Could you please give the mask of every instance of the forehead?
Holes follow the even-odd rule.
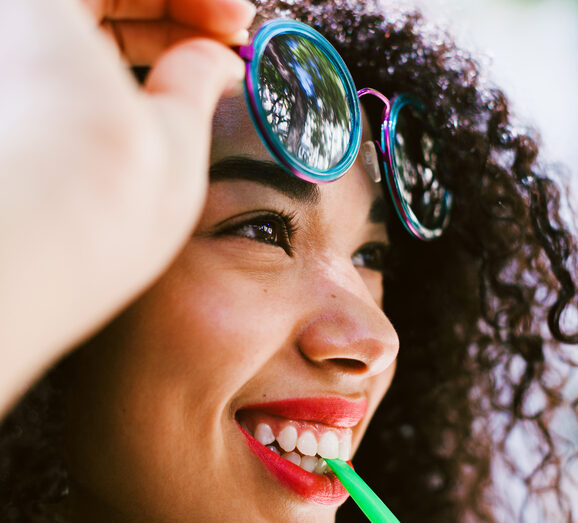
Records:
[[[285,172],[275,161],[259,137],[248,112],[244,98],[240,97],[222,99],[219,104],[213,122],[213,140],[211,154],[212,180],[237,178],[262,181],[265,177],[265,185],[276,188],[287,194],[300,193],[308,198],[298,198],[312,210],[314,206],[324,216],[334,221],[336,217],[354,220],[356,215],[362,222],[380,224],[379,228],[384,230],[383,223],[385,219],[382,185],[371,180],[359,157],[347,173],[336,181],[325,184],[312,184],[303,181]],[[286,192],[287,186],[296,186],[294,191]],[[242,161],[243,167],[237,162],[240,158],[251,162]],[[371,138],[364,132],[363,141]],[[369,125],[364,125],[364,129],[369,129]]]
[[[266,148],[260,139],[249,115],[244,97],[238,96],[230,98],[221,99],[216,110],[213,121],[213,141],[211,151],[211,164],[225,157],[235,155],[243,155],[256,156],[263,159],[273,160]]]
[[[248,111],[244,96],[237,96],[229,98],[222,98],[219,102],[213,120],[213,140],[210,160],[211,164],[226,156],[239,155],[248,155],[273,161],[272,157],[260,138],[256,130]],[[362,106],[363,130],[362,141],[371,140],[370,127]]]

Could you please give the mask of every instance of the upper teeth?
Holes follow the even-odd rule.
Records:
[[[280,432],[276,438],[281,448],[287,452],[293,451],[296,446],[298,434],[296,428],[290,425],[283,428]]]
[[[339,458],[346,461],[350,459],[352,434],[350,430],[326,430],[320,435],[311,430],[307,429],[300,434],[295,426],[286,423],[276,436],[270,425],[264,422],[259,422],[254,431],[254,438],[264,445],[270,445],[276,440],[280,448],[287,453],[292,453],[296,449],[304,456],[318,456],[329,459]]]
[[[318,449],[318,443],[316,438],[314,434],[309,430],[307,430],[301,434],[297,440],[296,446],[301,453],[308,456],[316,456]],[[321,457],[326,457],[325,455]]]
[[[271,428],[268,424],[264,423],[260,423],[257,427],[255,433],[255,437],[258,441],[264,445],[269,445],[275,441],[275,436]]]

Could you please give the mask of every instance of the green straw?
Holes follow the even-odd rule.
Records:
[[[362,511],[372,523],[400,523],[390,510],[352,468],[344,461],[337,459],[327,459],[325,460]]]

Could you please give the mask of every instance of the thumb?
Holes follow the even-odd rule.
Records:
[[[144,89],[151,95],[171,98],[175,104],[182,105],[181,109],[192,116],[205,120],[211,118],[217,102],[224,92],[242,81],[244,74],[244,63],[233,51],[217,41],[206,38],[198,38],[176,45],[162,55],[149,73]]]

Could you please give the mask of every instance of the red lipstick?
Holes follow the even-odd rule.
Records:
[[[272,474],[276,477],[279,482],[306,500],[323,505],[338,505],[344,502],[349,494],[334,474],[315,474],[307,472],[300,467],[281,457],[261,444],[239,425],[240,430],[246,438],[250,448]]]
[[[336,397],[323,397],[319,398],[294,398],[245,406],[241,410],[255,410],[290,419],[320,423],[341,428],[348,428],[353,427],[361,421],[366,413],[367,403],[365,399],[354,401]]]
[[[267,448],[257,440],[239,424],[240,429],[245,437],[251,450],[280,483],[308,501],[325,505],[339,505],[347,499],[348,493],[333,473],[322,474],[310,473]],[[336,397],[326,397],[322,398],[294,398],[266,403],[254,404],[243,407],[240,411],[257,411],[284,418],[304,422],[319,423],[338,428],[350,428],[358,424],[365,415],[367,404],[365,399],[354,401]]]

